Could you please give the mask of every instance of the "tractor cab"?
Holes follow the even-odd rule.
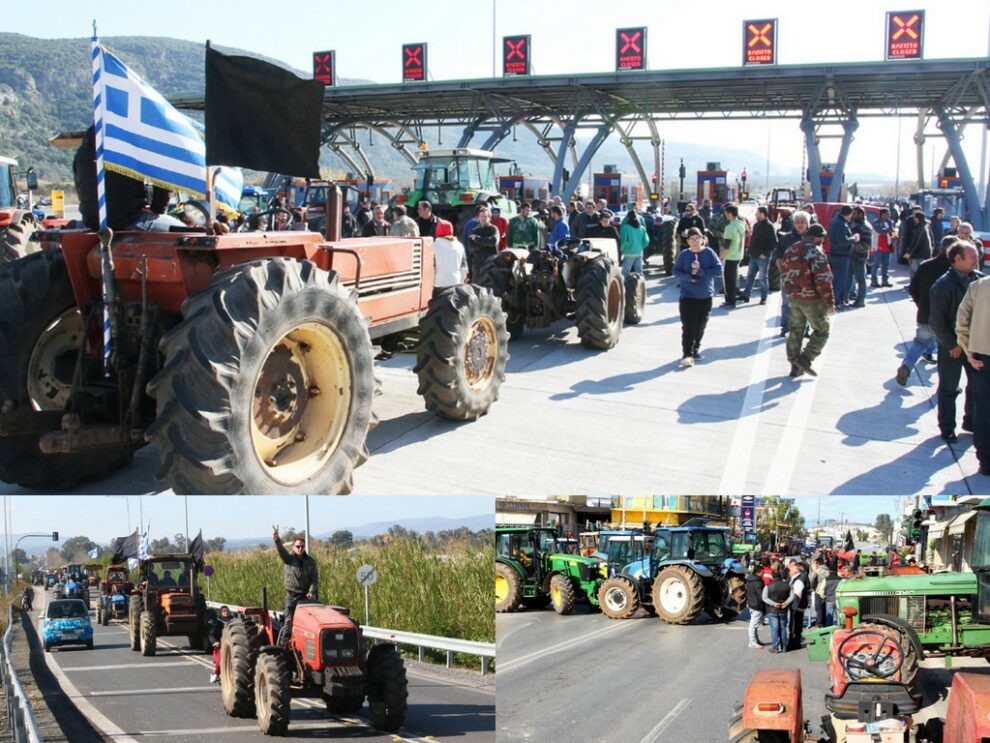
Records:
[[[450,150],[440,150],[424,155],[414,167],[414,190],[419,192],[421,196],[435,204],[447,204],[456,202],[473,203],[480,197],[483,201],[490,197],[500,195],[496,184],[495,163],[510,162],[505,158],[499,158],[489,151],[468,148],[457,148]]]
[[[155,656],[158,637],[185,635],[193,649],[202,649],[207,639],[210,618],[203,595],[199,590],[196,579],[202,566],[200,561],[190,553],[149,556],[139,564],[140,590],[129,599],[128,618],[131,648],[147,656]]]
[[[13,209],[17,207],[16,170],[17,165],[16,161],[10,158],[0,156],[0,209]]]
[[[538,582],[543,578],[542,556],[556,551],[557,530],[552,527],[509,527],[497,529],[496,538],[496,559],[516,564],[526,576]]]
[[[684,526],[657,529],[656,536],[657,561],[687,561],[711,567],[723,565],[726,560],[734,559],[727,528]],[[662,556],[661,552],[666,552],[666,556]]]
[[[650,558],[654,543],[654,539],[651,535],[640,533],[634,533],[625,535],[613,535],[607,543],[607,556],[605,561],[609,577],[620,574],[626,574],[639,575],[650,572],[649,566],[651,562]]]
[[[977,590],[973,612],[974,618],[981,623],[990,624],[990,497],[982,501],[975,509],[977,513],[977,518],[974,546],[971,562],[971,566],[977,581]]]

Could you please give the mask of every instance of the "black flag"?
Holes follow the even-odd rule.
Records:
[[[854,551],[855,547],[852,535],[851,534],[851,530],[848,530],[845,538],[844,549],[846,551]]]
[[[189,551],[195,562],[202,563],[205,557],[205,551],[202,536],[202,531],[200,530],[196,537],[193,538],[190,542]]]
[[[137,531],[135,533],[125,537],[114,538],[111,543],[111,564],[120,564],[131,558],[138,558],[139,538]]]
[[[284,69],[255,58],[225,55],[207,46],[206,53],[205,119],[206,139],[206,159],[208,164],[244,167],[301,177],[318,178],[322,104],[325,88],[320,81],[303,79]]]

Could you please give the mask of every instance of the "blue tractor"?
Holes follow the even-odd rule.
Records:
[[[628,554],[632,559],[620,568],[624,545],[620,542],[610,543],[609,576],[599,589],[599,600],[603,613],[613,618],[628,618],[642,605],[669,624],[690,624],[703,611],[718,622],[732,620],[745,606],[745,568],[733,557],[727,528],[708,527],[703,519],[693,519],[680,527],[657,527],[652,533],[652,548],[646,539],[629,541]]]

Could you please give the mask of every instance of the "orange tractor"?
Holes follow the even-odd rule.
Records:
[[[263,599],[262,608],[242,609],[240,617],[228,621],[223,631],[220,653],[222,697],[226,714],[235,717],[256,717],[260,728],[267,735],[285,735],[290,722],[292,698],[324,699],[329,714],[352,714],[358,712],[367,700],[369,721],[377,729],[393,733],[403,725],[407,706],[407,681],[403,662],[393,645],[367,645],[363,638],[361,628],[350,616],[347,608],[300,601],[290,623],[281,626]]]
[[[990,734],[990,679],[984,675],[957,673],[950,689],[946,721],[933,719],[917,725],[912,717],[922,708],[922,696],[918,691],[918,663],[924,651],[913,631],[883,616],[873,616],[853,628],[850,617],[845,628],[836,630],[832,635],[828,660],[830,687],[825,696],[825,706],[830,715],[823,720],[822,731],[813,732],[804,718],[801,678],[798,669],[774,669],[757,671],[747,688],[743,705],[737,709],[729,730],[729,740],[734,743],[983,743]]]
[[[374,372],[375,342],[391,334],[419,328],[416,372],[427,409],[452,420],[473,420],[489,411],[506,373],[508,335],[499,301],[487,289],[461,284],[434,295],[433,242],[428,238],[340,239],[341,194],[335,188],[327,200],[328,234],[291,231],[213,234],[205,227],[172,227],[170,232],[57,230],[37,232],[42,250],[0,268],[0,480],[42,490],[64,489],[127,464],[137,448],[152,442],[160,453],[159,477],[178,493],[348,493],[354,469],[368,458],[366,438],[376,419],[371,405],[380,388]]]

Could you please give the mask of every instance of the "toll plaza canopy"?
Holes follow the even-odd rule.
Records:
[[[324,143],[356,172],[375,177],[367,146],[373,132],[382,135],[412,164],[416,163],[426,127],[460,127],[458,147],[479,146],[490,151],[518,127],[530,130],[553,164],[552,192],[570,199],[600,145],[613,133],[618,135],[648,192],[652,182],[664,183],[658,121],[718,119],[798,119],[806,139],[812,191],[816,201],[827,197],[820,179],[819,139],[840,136],[842,141],[831,183],[841,184],[848,151],[860,117],[917,116],[919,123],[915,140],[921,149],[929,121],[935,118],[956,163],[970,204],[981,204],[960,144],[960,131],[969,121],[990,122],[990,57],[968,59],[914,60],[695,69],[629,71],[546,76],[528,76],[327,87],[322,108]],[[653,169],[643,163],[633,143],[646,140],[652,145]],[[172,98],[179,108],[203,109],[203,97]],[[575,132],[589,127],[596,130],[579,155]],[[919,156],[919,181],[926,181]],[[974,222],[984,223],[983,216],[974,213]],[[473,143],[479,133],[486,138]]]

